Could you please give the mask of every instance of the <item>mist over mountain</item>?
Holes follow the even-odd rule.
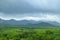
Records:
[[[39,20],[41,21],[29,20],[18,20],[12,19],[8,20],[0,19],[0,26],[1,24],[4,25],[19,25],[20,26],[22,25],[25,26],[23,25],[27,26],[25,25],[31,26],[29,25],[34,26],[60,26],[60,23],[53,21],[43,21]]]

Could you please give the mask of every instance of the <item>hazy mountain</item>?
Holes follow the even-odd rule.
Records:
[[[59,23],[55,21],[44,21],[46,22],[53,25],[58,26],[60,26],[60,23]]]
[[[43,22],[36,24],[32,25],[32,26],[37,27],[55,27],[57,26],[44,22]]]
[[[18,21],[13,19],[9,20],[6,20],[0,19],[0,24],[11,25],[24,25],[35,24],[39,23],[39,22],[32,20],[18,20]]]
[[[7,25],[26,25],[37,26],[41,26],[39,27],[44,26],[60,26],[60,23],[52,21],[41,21],[29,20],[17,20],[19,21],[12,19],[10,20],[6,20],[0,19],[0,24]]]

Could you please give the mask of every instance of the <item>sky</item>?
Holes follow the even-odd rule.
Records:
[[[55,21],[60,22],[60,0],[0,0],[0,18],[7,20],[12,19],[21,20],[25,19],[28,20],[42,20],[51,21]]]

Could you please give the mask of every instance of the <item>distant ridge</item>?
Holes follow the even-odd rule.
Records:
[[[39,27],[44,26],[60,26],[60,23],[53,21],[41,21],[29,20],[14,20],[16,19],[5,20],[0,18],[0,26],[1,24],[4,25],[29,25],[27,26],[31,25],[34,26],[32,25],[37,26],[41,26]]]

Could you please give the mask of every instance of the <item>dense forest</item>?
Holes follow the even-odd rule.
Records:
[[[21,27],[17,26],[2,26],[1,24],[0,29],[0,40],[60,40],[60,28],[33,28],[23,27],[19,26]]]

